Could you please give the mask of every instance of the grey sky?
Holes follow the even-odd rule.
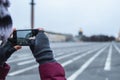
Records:
[[[85,35],[102,34],[112,35],[117,36],[118,32],[120,28],[120,0],[35,0],[36,5],[35,6],[35,27],[42,27],[46,29],[46,30],[58,32],[65,33],[71,33],[75,35],[77,34],[79,29],[82,28],[84,32]],[[14,22],[14,27],[19,28],[17,29],[30,28],[30,7],[29,2],[30,4],[31,0],[9,0],[11,1],[11,5],[10,9],[9,9],[13,18]]]

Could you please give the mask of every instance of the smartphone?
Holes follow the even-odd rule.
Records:
[[[39,30],[37,29],[26,29],[24,30],[17,30],[13,32],[13,39],[15,44],[18,45],[24,46],[28,46],[29,44],[28,40],[30,40],[31,36],[33,38],[34,37],[38,34]]]

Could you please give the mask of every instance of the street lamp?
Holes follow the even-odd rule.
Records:
[[[34,4],[35,6],[34,0],[31,0],[31,4],[30,2],[31,8],[31,29],[35,28],[34,27]]]

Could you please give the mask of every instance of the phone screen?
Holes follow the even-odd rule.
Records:
[[[17,40],[17,44],[22,45],[27,45],[28,44],[28,40],[31,36],[32,38],[33,33],[32,35],[32,30],[17,30],[16,32]]]
[[[17,34],[17,38],[20,39],[29,39],[30,36],[32,36],[32,31],[30,30],[19,30],[15,33]]]
[[[14,36],[13,37],[15,41],[15,45],[16,44],[24,46],[27,46],[29,44],[28,41],[30,39],[35,39],[35,36],[38,34],[39,30],[37,29],[29,29],[25,30],[16,30],[13,34]]]

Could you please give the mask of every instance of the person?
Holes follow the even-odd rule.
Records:
[[[30,42],[29,46],[31,50],[34,57],[39,65],[39,67],[38,68],[41,80],[66,80],[65,76],[65,72],[63,67],[54,59],[53,54],[53,53],[50,47],[48,38],[45,34],[43,30],[41,31],[39,31],[39,32],[34,40],[29,40],[29,44]],[[8,39],[7,43],[3,46],[0,46],[0,80],[5,80],[6,77],[10,69],[10,67],[6,62],[9,57],[17,50],[21,49],[21,46],[17,45],[13,45],[11,41]]]

